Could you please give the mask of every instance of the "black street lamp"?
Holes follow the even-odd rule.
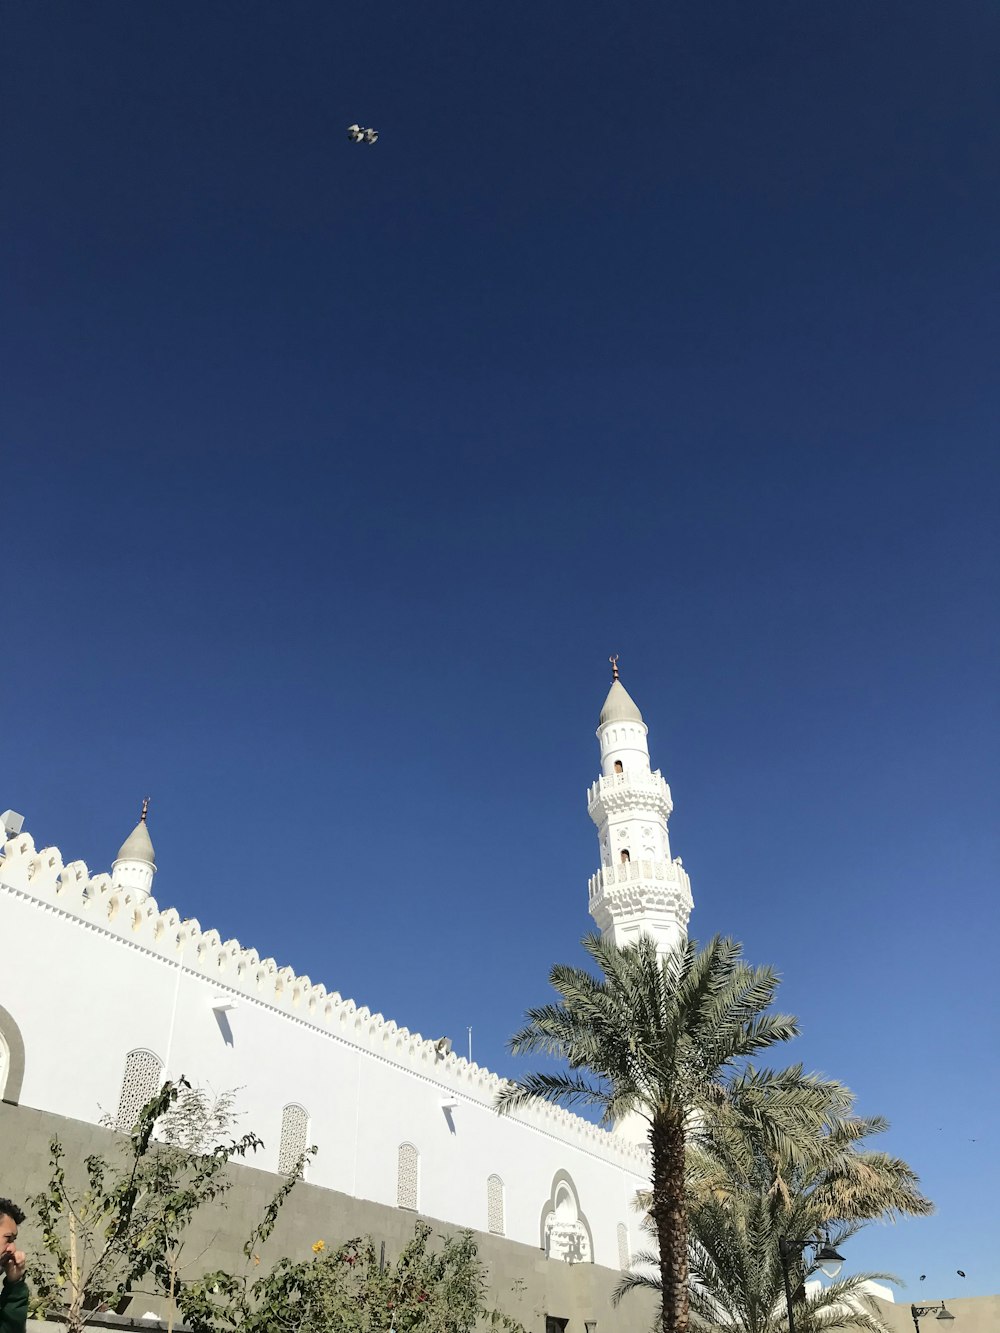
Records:
[[[793,1258],[800,1259],[805,1248],[811,1245],[816,1246],[815,1259],[823,1273],[833,1280],[839,1273],[845,1258],[825,1240],[821,1243],[814,1238],[793,1240],[781,1235],[778,1246],[782,1265],[788,1319],[789,1333],[795,1333],[793,1298],[790,1275],[790,1262]]]
[[[952,1322],[956,1317],[947,1311],[944,1301],[938,1303],[919,1306],[911,1303],[911,1314],[914,1325],[915,1333],[920,1333],[919,1320],[930,1313],[935,1312],[936,1321]]]

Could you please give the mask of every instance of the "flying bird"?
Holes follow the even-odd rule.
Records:
[[[926,1277],[926,1274],[922,1274],[919,1278],[920,1281],[924,1281]]]
[[[357,143],[366,143],[370,145],[375,143],[378,139],[379,135],[375,129],[363,127],[356,123],[347,127],[347,135],[350,141]]]
[[[955,1270],[957,1271],[957,1275],[963,1278],[967,1277],[966,1276],[966,1273],[962,1270]]]

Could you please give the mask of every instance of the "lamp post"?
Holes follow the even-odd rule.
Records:
[[[832,1280],[839,1274],[844,1258],[825,1240],[819,1242],[814,1237],[795,1241],[781,1235],[778,1245],[782,1267],[787,1309],[789,1333],[795,1333],[793,1297],[790,1275],[790,1262],[793,1258],[800,1259],[805,1248],[811,1245],[816,1246],[815,1259],[823,1273]]]
[[[911,1304],[911,1314],[914,1325],[915,1333],[920,1333],[919,1320],[930,1313],[935,1312],[936,1321],[952,1322],[956,1317],[947,1311],[944,1301],[935,1304],[921,1305]]]

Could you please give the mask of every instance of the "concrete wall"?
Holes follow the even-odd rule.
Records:
[[[637,1292],[615,1311],[609,1301],[620,1274],[596,1264],[567,1264],[548,1258],[538,1249],[494,1236],[478,1234],[479,1252],[489,1272],[490,1300],[535,1333],[544,1333],[546,1313],[570,1320],[567,1333],[584,1333],[584,1322],[596,1320],[599,1333],[646,1333],[653,1325],[656,1302]],[[308,1258],[313,1241],[323,1238],[331,1247],[356,1235],[371,1234],[377,1242],[385,1240],[388,1257],[395,1257],[411,1235],[416,1215],[303,1183],[292,1195],[264,1255],[264,1264],[279,1255]],[[67,1162],[79,1164],[89,1152],[112,1150],[115,1136],[100,1127],[27,1108],[0,1104],[0,1142],[3,1146],[0,1193],[23,1202],[46,1183],[49,1140],[57,1134],[66,1149]],[[223,1266],[239,1271],[246,1234],[276,1190],[280,1178],[250,1167],[235,1167],[235,1185],[224,1206],[207,1210],[190,1230],[186,1244],[193,1273]],[[950,1333],[997,1333],[1000,1328],[1000,1295],[976,1298],[946,1298],[949,1311],[956,1317]],[[909,1304],[879,1301],[878,1305],[893,1333],[914,1333]],[[159,1298],[140,1294],[134,1298],[128,1312],[131,1317],[165,1309]],[[38,1232],[29,1216],[21,1231],[29,1257],[38,1251]],[[936,1333],[932,1315],[921,1321],[921,1333]],[[449,1231],[447,1225],[428,1218],[439,1234]],[[108,1319],[108,1327],[122,1327],[123,1321]],[[941,1298],[934,1293],[925,1299],[929,1304]],[[31,1325],[40,1330],[51,1326],[40,1322]]]
[[[535,1333],[544,1333],[546,1313],[569,1320],[568,1333],[584,1333],[585,1321],[597,1321],[598,1333],[644,1333],[653,1323],[654,1303],[643,1295],[632,1296],[616,1312],[609,1299],[620,1273],[596,1264],[568,1264],[549,1258],[538,1248],[486,1234],[478,1234],[481,1257],[489,1272],[490,1300]],[[358,1199],[304,1182],[295,1190],[262,1257],[265,1265],[279,1255],[308,1259],[313,1242],[322,1238],[330,1248],[354,1236],[368,1234],[386,1243],[387,1257],[394,1258],[412,1235],[416,1214]],[[79,1164],[89,1152],[113,1150],[115,1136],[100,1127],[23,1107],[0,1105],[0,1143],[4,1144],[0,1193],[24,1202],[46,1182],[49,1140],[56,1134],[65,1146],[67,1164]],[[219,1267],[243,1271],[242,1247],[248,1233],[279,1185],[280,1177],[249,1167],[234,1167],[235,1184],[224,1205],[207,1209],[188,1232],[185,1253],[191,1257],[189,1275]],[[135,1297],[127,1313],[133,1316],[165,1308],[158,1297],[142,1294]],[[37,1231],[29,1215],[21,1231],[29,1257],[39,1249]],[[455,1229],[432,1218],[427,1218],[439,1234]]]
[[[935,1333],[946,1328],[956,1333],[996,1333],[1000,1328],[1000,1295],[977,1297],[944,1298],[949,1312],[955,1316],[955,1322],[947,1324],[936,1322],[933,1315],[928,1315],[919,1321],[921,1333]],[[877,1300],[878,1307],[893,1333],[915,1333],[909,1302],[901,1299],[897,1304]],[[921,1304],[936,1304],[942,1297],[920,1297]]]
[[[954,1306],[956,1333],[995,1333],[1000,1326],[1000,1295],[975,1298],[959,1298],[947,1302],[950,1310]],[[879,1301],[880,1310],[894,1333],[914,1333],[909,1304],[894,1305],[890,1303]],[[125,1317],[108,1316],[94,1323],[95,1328],[122,1330],[136,1328],[157,1330],[158,1325],[144,1324]],[[29,1321],[29,1330],[57,1330],[62,1326],[48,1321]],[[636,1324],[634,1328],[644,1330],[648,1326]]]

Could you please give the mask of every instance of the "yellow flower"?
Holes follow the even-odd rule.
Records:
[[[261,1261],[259,1255],[253,1254],[253,1260],[254,1266],[259,1266]]]
[[[312,1251],[316,1254],[318,1254],[325,1250],[325,1241],[321,1239],[315,1242],[312,1246]]]

